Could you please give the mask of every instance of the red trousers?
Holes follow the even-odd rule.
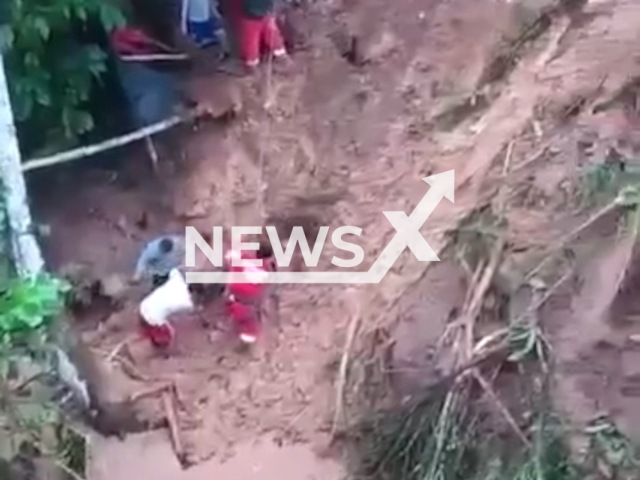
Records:
[[[251,18],[244,16],[238,18],[240,39],[240,52],[242,59],[247,65],[258,65],[262,51],[275,56],[280,56],[286,53],[284,41],[274,16],[268,15],[262,18]]]
[[[234,322],[236,327],[239,331],[240,336],[243,341],[251,343],[256,340],[261,331],[260,308],[259,304],[246,303],[228,298],[226,303],[227,313]]]
[[[152,343],[157,348],[167,348],[172,342],[175,336],[173,328],[169,323],[162,325],[157,325],[157,326],[148,324],[144,319],[140,318],[140,322],[143,333]]]

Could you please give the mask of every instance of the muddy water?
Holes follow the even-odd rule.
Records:
[[[278,446],[268,437],[264,437],[250,443],[236,445],[236,455],[223,462],[215,458],[183,471],[180,467],[163,430],[141,434],[131,435],[121,442],[116,439],[97,438],[93,441],[92,458],[88,477],[92,480],[132,479],[163,480],[259,480],[271,479],[286,480],[339,480],[344,477],[340,464],[333,460],[319,458],[308,445]]]

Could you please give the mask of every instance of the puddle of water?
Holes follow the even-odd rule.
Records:
[[[122,442],[116,439],[95,438],[93,442],[89,476],[90,480],[105,480],[133,478],[142,478],[150,480],[210,480],[214,478],[221,480],[341,480],[344,475],[341,466],[335,460],[319,458],[308,445],[297,445],[278,447],[270,438],[261,438],[256,441],[236,446],[236,455],[222,463],[216,458],[182,471],[174,454],[165,432],[157,431],[140,434],[130,435]]]

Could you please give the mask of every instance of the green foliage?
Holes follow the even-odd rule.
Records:
[[[57,450],[57,455],[61,462],[66,465],[68,469],[76,473],[83,478],[86,478],[88,450],[89,443],[87,438],[82,434],[69,426],[59,422],[56,428]]]
[[[12,105],[20,133],[24,131],[35,133],[42,144],[54,149],[64,148],[77,142],[78,136],[94,129],[94,120],[88,109],[88,103],[96,83],[106,71],[107,54],[96,44],[91,42],[89,27],[101,26],[108,31],[125,23],[124,17],[111,0],[3,0],[10,3],[10,24],[0,32],[0,46],[7,48],[6,62]]]
[[[615,425],[605,417],[600,417],[593,420],[585,430],[590,440],[590,460],[596,464],[600,470],[606,470],[610,478],[637,478],[638,472],[640,468],[640,459],[638,459],[638,451],[627,437],[621,433]]]
[[[509,361],[518,362],[528,358],[534,357],[546,364],[546,342],[543,334],[539,326],[525,322],[517,322],[509,325],[508,337],[510,352]]]
[[[63,414],[51,400],[49,387],[36,381],[47,376],[51,372],[53,347],[51,329],[54,320],[62,311],[69,285],[45,273],[28,278],[13,278],[0,288],[0,429],[3,433],[0,437],[0,456],[9,461],[25,445],[36,447],[42,456],[63,471],[84,472],[84,439],[71,431]]]
[[[494,247],[495,243],[505,228],[505,222],[493,212],[491,208],[482,208],[484,209],[474,211],[457,226],[456,229],[449,232],[454,248],[454,255],[457,261],[466,269],[474,271],[482,260],[489,258]]]
[[[433,388],[423,395],[399,408],[381,412],[366,420],[356,427],[359,452],[359,464],[356,468],[358,477],[369,479],[420,480],[443,480],[467,478],[473,462],[471,444],[476,434],[472,417],[456,409],[452,399],[444,388]]]
[[[582,477],[579,472],[577,466],[570,461],[570,453],[565,441],[564,432],[560,423],[557,419],[549,417],[546,413],[542,413],[538,418],[532,428],[533,432],[534,442],[532,446],[523,458],[518,461],[507,474],[500,477],[506,480],[578,480]]]
[[[431,391],[423,398],[382,414],[358,426],[358,454],[354,477],[375,480],[578,480],[584,477],[579,474],[579,468],[571,462],[569,450],[565,441],[565,431],[559,421],[543,411],[536,415],[531,430],[532,445],[528,448],[494,433],[491,424],[471,397],[456,400],[443,396],[443,392]]]
[[[624,167],[619,163],[602,163],[588,166],[581,174],[582,186],[582,201],[587,205],[591,206],[597,203],[605,203],[615,198],[619,191],[631,185],[640,183],[640,166],[634,165],[630,163],[624,163]]]
[[[11,336],[40,329],[48,326],[53,318],[60,313],[64,305],[64,295],[69,289],[68,285],[64,282],[47,275],[43,274],[28,278],[19,278],[11,279],[0,291],[0,335]]]

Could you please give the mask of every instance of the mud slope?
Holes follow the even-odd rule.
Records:
[[[296,71],[288,76],[264,77],[228,85],[230,80],[213,76],[193,78],[190,87],[203,99],[217,102],[221,91],[237,90],[243,102],[242,116],[228,128],[206,127],[183,137],[182,157],[173,159],[174,170],[158,180],[137,176],[134,184],[109,177],[75,185],[76,195],[70,200],[61,187],[39,197],[38,211],[54,227],[48,249],[57,266],[72,261],[89,261],[98,276],[124,271],[133,261],[141,238],[189,223],[204,226],[249,224],[358,226],[364,229],[359,243],[366,249],[366,269],[395,232],[381,211],[400,210],[410,213],[428,189],[421,177],[455,168],[456,182],[455,205],[444,199],[421,231],[436,251],[444,251],[445,233],[476,208],[490,201],[501,185],[509,198],[506,215],[515,268],[525,270],[544,247],[583,218],[577,203],[580,170],[585,164],[604,161],[597,148],[586,153],[580,149],[587,137],[593,146],[633,141],[628,118],[611,110],[593,115],[591,105],[617,91],[627,78],[640,73],[635,57],[639,38],[640,7],[631,1],[590,2],[580,14],[555,13],[539,18],[543,2],[401,0],[356,2],[348,0],[316,3],[302,17],[310,48],[295,55]],[[185,405],[181,418],[193,459],[232,454],[237,443],[270,432],[280,441],[325,443],[334,413],[336,372],[352,317],[359,317],[359,339],[401,320],[396,335],[403,337],[403,319],[419,323],[425,348],[432,344],[446,321],[447,310],[457,305],[455,271],[449,284],[438,275],[426,275],[429,264],[420,263],[407,250],[379,285],[358,287],[289,285],[282,287],[280,325],[251,356],[234,351],[219,331],[204,337],[200,324],[184,326],[177,356],[170,360],[153,357],[142,344],[131,348],[138,367],[150,376],[169,375],[178,382]],[[99,333],[86,336],[97,351],[107,352],[136,328],[134,294],[130,303],[107,319]],[[158,420],[158,405],[149,399],[140,404],[141,415]],[[494,76],[495,59],[505,48],[513,62]],[[451,288],[451,299],[433,303],[428,296]],[[327,269],[333,253],[328,244],[318,268]],[[533,20],[536,27],[526,41],[518,42],[524,28]],[[401,339],[408,356],[421,347]],[[502,178],[506,150],[510,152],[507,179]],[[572,348],[560,360],[569,361],[579,353]],[[356,57],[344,49],[355,38]],[[213,321],[220,317],[215,309],[208,313]],[[575,322],[587,321],[588,316],[576,315]],[[590,393],[575,389],[581,399]],[[146,214],[145,231],[139,225]]]

